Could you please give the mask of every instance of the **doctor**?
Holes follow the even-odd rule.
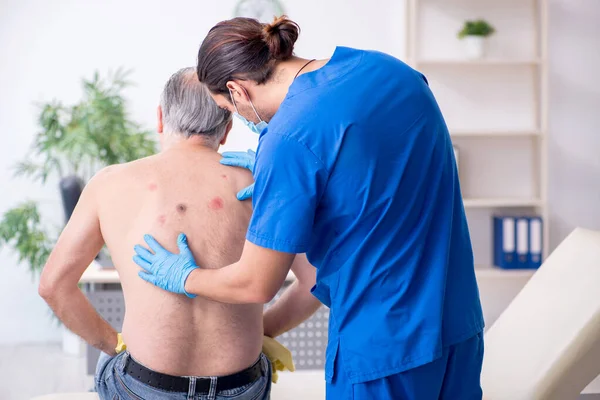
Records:
[[[166,290],[191,296],[199,295],[226,303],[267,303],[280,289],[296,253],[305,253],[317,270],[317,283],[311,292],[331,310],[325,371],[328,399],[481,399],[480,376],[483,353],[482,333],[484,326],[474,268],[473,255],[450,136],[441,113],[423,75],[385,53],[338,47],[328,60],[305,60],[292,55],[300,28],[284,16],[267,25],[245,17],[224,21],[213,27],[199,49],[197,70],[200,81],[207,85],[218,105],[235,113],[260,136],[255,162],[253,154],[230,154],[221,162],[253,169],[255,180],[253,191],[254,210],[241,260],[218,270],[203,269],[190,255],[184,234],[179,237],[180,254],[170,253],[151,238],[146,239],[153,253],[137,250],[136,262],[144,269],[139,276]],[[251,195],[252,187],[238,195],[242,199]]]

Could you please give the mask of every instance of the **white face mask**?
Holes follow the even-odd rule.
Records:
[[[230,89],[230,94],[235,110],[234,115],[239,119],[253,132],[259,134],[269,125],[261,119],[254,106],[251,100],[250,101],[251,106],[256,115],[260,122],[257,125],[253,122],[249,121],[239,113],[237,106],[234,99],[233,94]]]

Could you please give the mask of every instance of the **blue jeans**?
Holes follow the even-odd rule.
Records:
[[[157,400],[161,399],[172,400],[269,400],[271,387],[271,366],[266,356],[261,354],[261,363],[264,375],[252,383],[233,389],[216,391],[216,377],[202,377],[213,380],[209,394],[196,394],[192,384],[189,392],[172,392],[158,389],[138,381],[124,372],[125,363],[130,354],[126,351],[113,357],[101,352],[96,369],[95,382],[96,389],[101,400]]]

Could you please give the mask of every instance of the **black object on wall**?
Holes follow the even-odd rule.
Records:
[[[76,176],[72,175],[61,179],[59,185],[65,218],[65,224],[68,222],[76,206],[85,185],[83,180]],[[113,266],[112,260],[111,260],[109,255],[105,254],[101,251],[95,258],[102,266]]]
[[[76,176],[68,176],[61,179],[59,184],[63,206],[65,217],[65,224],[68,222],[73,212],[81,194],[84,186],[82,179]]]

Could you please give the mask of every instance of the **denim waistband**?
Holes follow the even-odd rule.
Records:
[[[206,380],[210,380],[210,388],[208,394],[208,398],[213,398],[216,396],[218,380],[221,376],[176,376],[172,375],[170,376],[189,379],[188,396],[194,396],[196,393],[196,381],[200,379]],[[125,351],[118,361],[116,366],[121,374],[125,374],[127,363],[130,358],[140,365],[144,365],[138,361],[127,351]],[[268,368],[270,368],[269,364],[265,355],[261,353],[256,361],[252,365],[252,366],[259,362],[263,376],[268,375]],[[145,383],[137,380],[134,376],[130,377],[143,384]],[[144,367],[154,372],[154,370],[145,366]],[[182,394],[186,392],[178,392]]]

